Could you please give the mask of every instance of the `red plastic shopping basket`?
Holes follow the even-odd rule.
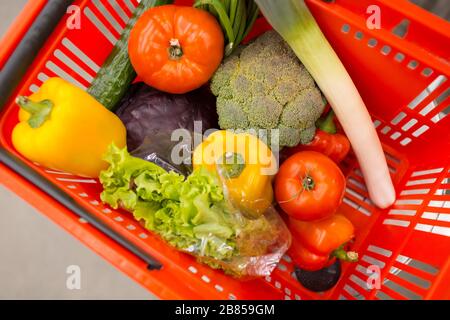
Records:
[[[333,290],[320,294],[307,291],[293,278],[293,266],[289,257],[285,256],[271,276],[263,279],[241,282],[197,263],[194,258],[173,249],[142,227],[127,213],[113,210],[102,204],[99,198],[102,186],[96,181],[46,169],[25,160],[15,151],[11,143],[11,130],[17,122],[18,109],[12,101],[17,94],[30,95],[49,77],[58,76],[86,89],[115,43],[137,4],[137,0],[75,0],[69,11],[71,15],[80,9],[81,29],[68,28],[66,9],[73,1],[32,0],[0,44],[0,61],[1,73],[0,106],[4,105],[0,121],[0,181],[136,281],[160,297],[170,299],[450,299],[450,131],[449,66],[450,24],[404,0],[363,0],[307,1],[321,27],[353,77],[368,107],[382,142],[399,198],[391,209],[378,210],[369,199],[357,162],[353,158],[345,162],[348,183],[342,211],[353,221],[358,230],[354,249],[360,252],[360,263],[344,265],[342,278]],[[381,9],[381,29],[369,29],[366,25],[369,5]],[[380,285],[369,289],[367,282],[373,270],[380,270]],[[260,32],[267,28],[267,24],[260,19],[255,30]],[[177,1],[188,5],[192,1]]]

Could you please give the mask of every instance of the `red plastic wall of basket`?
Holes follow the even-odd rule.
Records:
[[[301,287],[292,276],[293,266],[287,255],[269,278],[240,282],[195,262],[192,257],[176,251],[142,228],[127,213],[112,210],[99,201],[101,187],[97,181],[48,170],[31,163],[30,167],[49,179],[113,229],[161,261],[165,267],[158,271],[147,271],[143,262],[15,173],[0,164],[0,181],[129,276],[160,297],[169,299],[450,299],[450,130],[449,67],[450,25],[445,21],[404,0],[339,0],[329,3],[319,0],[308,0],[309,5],[324,32],[348,69],[367,104],[381,138],[398,194],[398,200],[392,208],[385,210],[376,209],[369,199],[357,163],[351,157],[345,164],[349,182],[342,210],[353,222],[359,231],[353,248],[360,252],[360,263],[344,265],[342,278],[333,290],[320,294],[310,292]],[[87,87],[109,53],[137,2],[133,0],[79,0],[74,2],[81,10],[81,30],[67,30],[65,18],[55,30],[20,84],[16,93],[27,95],[36,90],[48,77],[61,76],[82,87]],[[0,50],[1,67],[47,1],[35,0],[30,3],[1,42]],[[0,142],[9,150],[17,154],[11,144],[11,130],[17,122],[17,107],[10,101],[0,120]],[[377,5],[381,10],[381,29],[370,30],[366,25],[370,5]],[[378,266],[381,276],[380,288],[367,288],[370,266]],[[259,20],[254,35],[268,29],[267,22]],[[400,26],[407,26],[407,34],[399,34]],[[189,5],[192,1],[177,1]]]

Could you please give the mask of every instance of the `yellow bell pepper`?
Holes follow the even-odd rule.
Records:
[[[123,148],[126,144],[126,129],[118,117],[103,106],[87,93],[81,89],[60,78],[51,78],[45,82],[37,92],[28,98],[22,96],[18,97],[16,102],[21,108],[19,114],[19,122],[14,129],[12,135],[12,141],[14,146],[23,156],[48,168],[59,170],[86,177],[98,177],[100,171],[106,169],[109,165],[102,159],[109,145],[114,142],[118,147]]]
[[[266,144],[253,135],[246,133],[236,134],[229,131],[216,131],[207,138],[195,150],[193,156],[193,165],[195,170],[202,165],[210,171],[216,171],[223,180],[231,203],[246,216],[252,218],[258,218],[270,207],[273,201],[273,196],[272,181],[277,169],[277,163],[273,154]]]

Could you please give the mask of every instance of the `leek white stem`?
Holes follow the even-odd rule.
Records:
[[[277,32],[285,39],[311,74],[326,97],[343,127],[351,143],[358,160],[368,188],[369,194],[374,204],[381,208],[387,208],[395,202],[395,192],[381,144],[378,137],[370,116],[364,103],[351,78],[340,60],[320,29],[311,13],[303,0],[255,0],[264,15]]]

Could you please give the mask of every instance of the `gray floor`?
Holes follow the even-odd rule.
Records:
[[[0,185],[0,299],[154,299],[151,294],[102,259],[20,199]],[[0,38],[27,1],[23,0],[0,0]],[[81,273],[81,290],[69,290],[66,286],[67,275],[65,270],[72,265],[80,266]]]
[[[152,295],[123,275],[50,221],[13,194],[0,185],[0,299],[153,299]],[[28,0],[0,0],[0,36],[5,32],[7,27]],[[67,275],[66,268],[71,265],[78,265],[81,269],[81,290],[68,290],[66,286]],[[434,11],[448,19],[450,8],[447,0],[413,0],[414,2],[434,8]]]

